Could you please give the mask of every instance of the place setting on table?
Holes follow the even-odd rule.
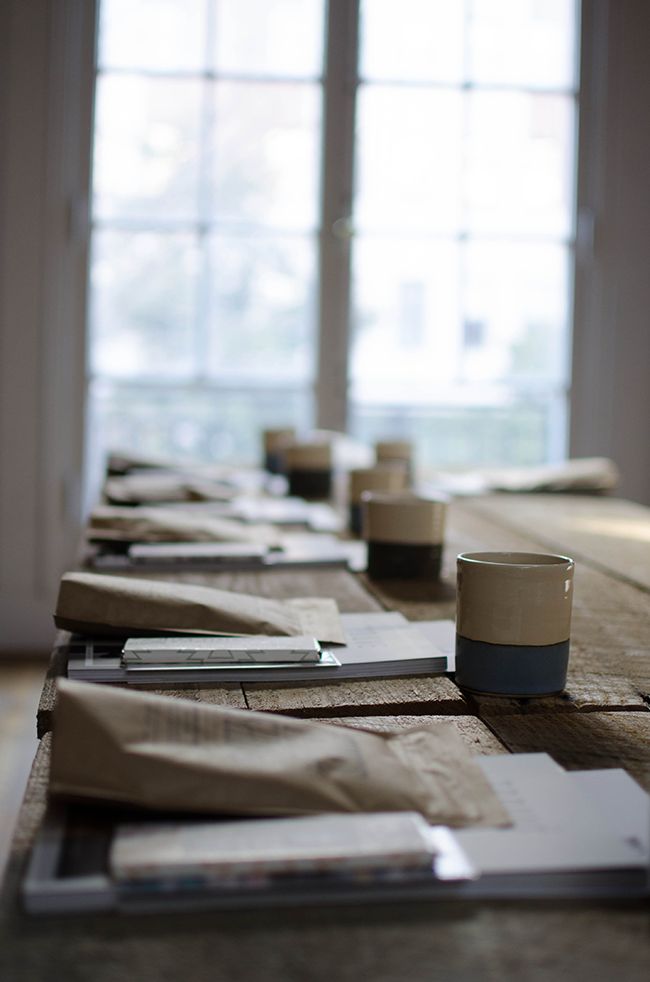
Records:
[[[148,469],[129,473],[122,458],[122,473],[107,481],[146,477],[143,500],[99,505],[90,517],[87,539],[116,547],[129,566],[96,564],[63,575],[54,614],[56,627],[71,634],[61,647],[67,670],[56,680],[47,814],[34,843],[21,892],[30,914],[91,909],[127,912],[431,899],[637,897],[648,895],[648,796],[623,769],[566,771],[546,753],[473,754],[451,720],[418,721],[393,731],[335,724],[196,700],[203,685],[343,686],[367,681],[449,677],[466,697],[533,700],[563,693],[569,664],[574,562],[569,557],[542,552],[470,551],[457,555],[456,619],[409,620],[400,610],[341,611],[332,596],[271,597],[174,578],[194,558],[198,569],[212,547],[224,549],[212,569],[253,569],[267,550],[280,551],[285,530],[277,487],[269,498],[259,480],[246,517],[233,515],[227,494],[213,513],[198,497],[198,476]],[[347,471],[347,536],[332,539],[363,544],[364,578],[380,587],[440,584],[450,494],[416,490],[407,441],[384,441],[374,463]],[[288,478],[284,494],[299,501],[332,505],[334,455],[330,443],[298,440],[294,431],[273,431],[263,437],[268,476]],[[309,513],[290,504],[309,537]],[[314,584],[326,558],[309,566]],[[228,487],[247,486],[231,474]]]

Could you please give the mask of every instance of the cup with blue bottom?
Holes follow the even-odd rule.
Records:
[[[569,657],[574,561],[569,557],[538,553],[502,552],[475,552],[458,555],[457,565],[456,682],[460,687],[475,693],[517,697],[545,696],[561,692],[565,687]]]

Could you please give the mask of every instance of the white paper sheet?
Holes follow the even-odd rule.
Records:
[[[475,757],[476,762],[490,782],[513,820],[513,828],[492,830],[472,829],[457,832],[459,842],[481,874],[542,873],[625,869],[642,867],[646,860],[643,844],[627,837],[628,828],[619,818],[638,804],[638,786],[622,771],[604,771],[599,778],[580,783],[571,772],[566,772],[546,754],[506,754],[493,757]],[[615,796],[617,805],[608,812],[595,804],[595,800]]]

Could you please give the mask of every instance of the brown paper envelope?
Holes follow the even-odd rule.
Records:
[[[106,498],[112,502],[127,504],[188,500],[188,495],[184,481],[176,474],[137,474],[110,478],[105,482],[103,490]]]
[[[246,525],[232,519],[187,513],[179,509],[115,506],[98,506],[91,514],[89,523],[88,536],[91,540],[102,540],[134,542],[248,542],[275,547],[280,544],[279,532],[269,525]]]
[[[431,822],[450,825],[508,824],[509,818],[456,733],[448,726],[425,727],[390,737],[268,714],[204,705],[188,700],[125,691],[112,687],[58,680],[50,786],[52,794],[122,803],[146,808],[234,814],[293,815],[326,812],[418,810]]]
[[[235,492],[231,487],[217,482],[175,474],[146,473],[109,478],[104,485],[104,494],[108,501],[118,504],[128,504],[189,501],[198,500],[230,500]]]
[[[79,572],[65,574],[61,580],[54,620],[58,628],[96,635],[167,631],[183,633],[224,634],[310,635],[325,643],[345,643],[336,602],[328,598],[304,598],[282,601],[192,584]]]

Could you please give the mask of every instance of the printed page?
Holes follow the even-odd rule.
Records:
[[[442,656],[442,652],[419,628],[419,624],[409,622],[400,612],[373,612],[341,615],[341,621],[346,638],[346,647],[334,651],[343,665],[389,662],[400,662],[415,659],[429,659]]]
[[[484,830],[474,829],[460,830],[457,840],[482,874],[549,872],[635,868],[644,863],[642,850],[624,839],[599,812],[569,774],[545,754],[506,754],[498,756],[474,758],[513,819],[513,828]]]
[[[447,657],[447,671],[451,672],[455,671],[455,659],[456,629],[455,622],[451,620],[441,620],[439,621],[422,621],[412,622],[414,627],[428,638],[439,650],[443,654]]]

